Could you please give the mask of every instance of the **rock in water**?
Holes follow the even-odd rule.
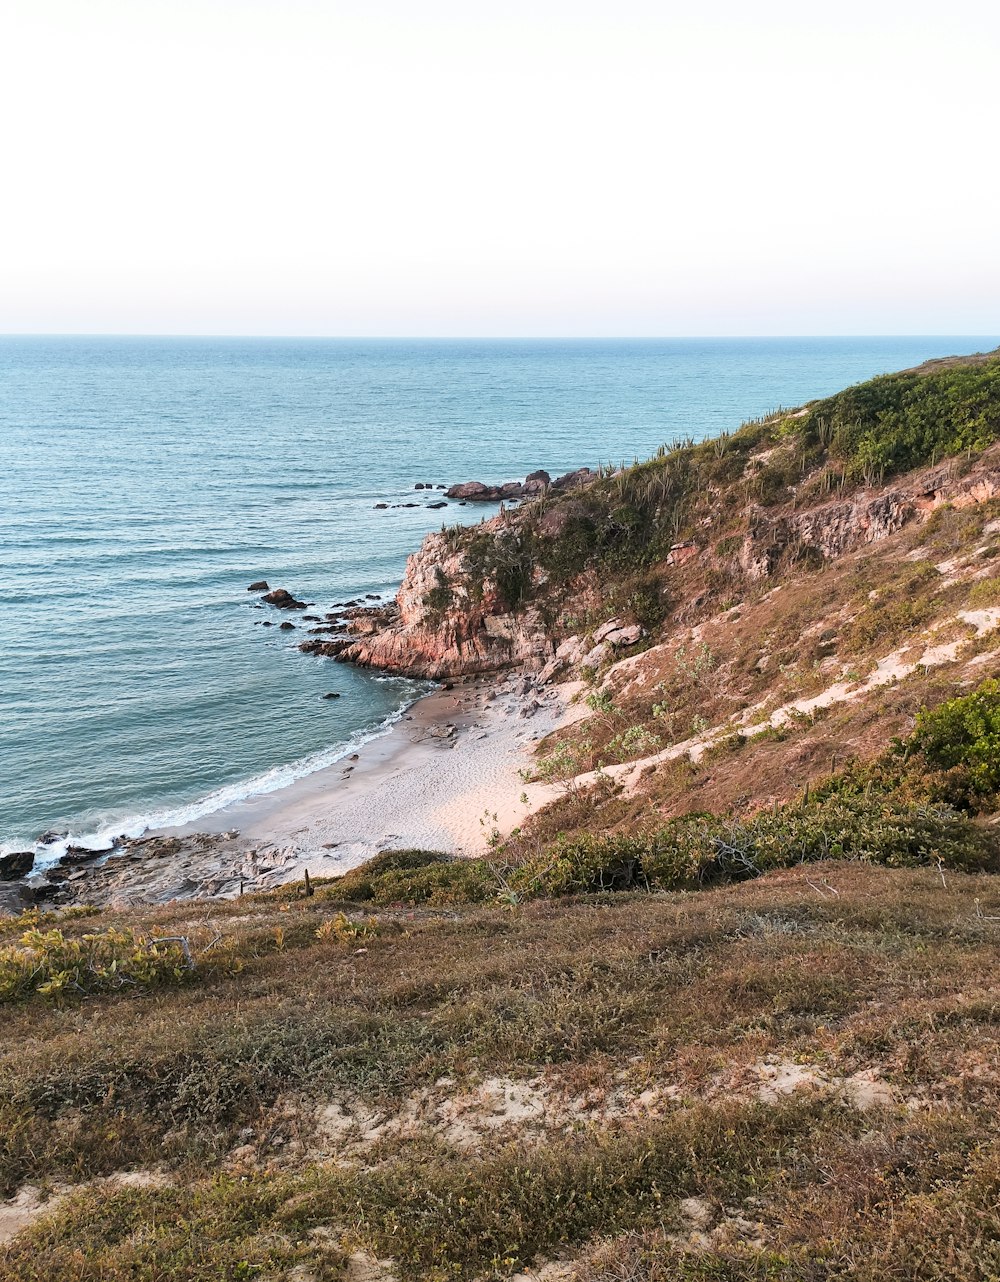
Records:
[[[446,492],[446,496],[450,498],[487,500],[493,497],[495,487],[490,487],[481,482],[471,481],[450,487]]]
[[[0,856],[0,881],[13,881],[29,875],[33,868],[35,855],[33,851],[22,851]]]
[[[283,588],[278,588],[268,593],[263,599],[266,603],[281,609],[307,609],[307,603],[297,600],[289,591]]]
[[[266,580],[261,580],[253,583],[246,589],[250,592],[269,592],[269,585]]]

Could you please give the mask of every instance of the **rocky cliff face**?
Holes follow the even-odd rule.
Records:
[[[443,533],[428,534],[418,552],[410,556],[393,611],[358,612],[347,628],[357,638],[338,652],[337,659],[420,678],[439,679],[466,673],[490,672],[517,665],[542,663],[552,650],[539,611],[533,607],[513,613],[506,608],[494,583],[487,579],[475,580],[462,551],[453,549]],[[510,517],[500,516],[476,528],[488,536],[508,527]]]
[[[507,512],[462,533],[432,533],[409,559],[395,605],[352,610],[344,639],[308,643],[312,650],[348,662],[416,677],[437,679],[514,667],[547,668],[568,637],[552,625],[551,586],[535,564],[520,609],[509,609],[496,583],[482,571],[482,561],[469,554],[473,540],[497,546],[532,529],[535,546],[557,546],[573,510],[567,503]],[[775,508],[746,507],[742,540],[735,559],[736,571],[750,583],[779,572],[788,555],[809,549],[826,561],[890,537],[909,522],[924,519],[940,505],[969,506],[1000,496],[1000,446],[993,446],[975,460],[955,460],[916,472],[891,484],[801,508],[792,502]],[[705,602],[703,577],[718,563],[710,527],[673,547],[657,567],[679,611]],[[602,597],[584,571],[571,584],[571,597]],[[563,669],[596,644],[593,637],[581,632],[572,656],[564,656]]]

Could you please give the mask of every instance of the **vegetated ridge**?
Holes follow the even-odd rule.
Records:
[[[1000,782],[1000,353],[940,362],[876,380],[705,443],[681,445],[563,495],[547,494],[478,526],[433,534],[411,561],[396,606],[359,616],[346,657],[403,671],[451,676],[523,665],[526,694],[550,681],[576,681],[580,717],[541,743],[524,781],[526,820],[475,861],[442,852],[392,851],[334,881],[260,895],[123,912],[73,909],[0,920],[0,994],[8,1013],[0,1073],[0,1175],[12,1200],[0,1207],[0,1237],[19,1229],[0,1261],[0,1280],[154,1279],[578,1279],[582,1282],[989,1282],[1000,1276],[1000,1067],[996,1047],[1000,913],[996,827]]]

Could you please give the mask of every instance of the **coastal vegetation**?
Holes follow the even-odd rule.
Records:
[[[0,1282],[139,1282],[264,1279],[292,1282],[473,1282],[525,1276],[554,1282],[993,1282],[1000,1273],[1000,1073],[996,1052],[1000,928],[1000,590],[1000,358],[995,354],[888,376],[709,442],[666,447],[655,459],[537,499],[478,526],[433,535],[418,565],[424,615],[393,641],[461,637],[464,662],[509,665],[516,645],[539,637],[543,680],[573,680],[578,715],[539,741],[523,773],[523,816],[501,831],[491,810],[479,857],[392,848],[343,875],[241,896],[135,907],[37,909],[0,923],[0,992],[8,1025],[0,1056],[0,1181],[21,1231],[0,1249]],[[507,648],[487,649],[485,618]],[[527,700],[545,691],[526,677]]]
[[[995,1026],[998,883],[991,875],[840,861],[776,871],[751,882],[686,892],[583,893],[525,903],[403,908],[337,900],[332,882],[307,899],[301,885],[234,903],[181,904],[134,914],[146,931],[222,936],[240,971],[206,973],[195,983],[11,1008],[0,1073],[3,1119],[0,1176],[11,1193],[30,1181],[52,1197],[0,1258],[0,1279],[65,1280],[355,1277],[360,1266],[399,1279],[498,1278],[560,1260],[566,1278],[929,1279],[986,1282],[998,1265]],[[342,913],[365,929],[362,941],[321,927]]]

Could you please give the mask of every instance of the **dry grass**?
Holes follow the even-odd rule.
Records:
[[[994,878],[836,864],[783,872],[746,885],[689,895],[615,896],[447,911],[376,910],[377,932],[359,941],[315,932],[343,906],[287,893],[226,906],[178,906],[128,919],[133,926],[228,935],[231,973],[216,970],[189,987],[13,1009],[4,1031],[1,1173],[9,1191],[27,1181],[85,1181],[112,1171],[156,1165],[180,1181],[174,1188],[79,1194],[9,1248],[0,1279],[335,1277],[342,1247],[393,1256],[403,1278],[492,1277],[569,1249],[592,1253],[581,1277],[841,1277],[857,1241],[877,1243],[890,1221],[916,1224],[931,1205],[920,1268],[910,1239],[890,1238],[856,1276],[986,1278],[971,1261],[994,1213],[984,1199],[997,1159],[989,1138],[1000,1089],[996,1040],[1000,888]],[[493,1156],[453,1145],[434,1108],[492,1076],[540,1082],[560,1107],[529,1136],[511,1125]],[[320,1160],[313,1133],[317,1106],[350,1099],[390,1117],[423,1099],[419,1125],[384,1135],[361,1164],[347,1152]],[[863,1115],[822,1091],[762,1103],[756,1084],[767,1062],[807,1064],[831,1083],[872,1072],[893,1094],[896,1106]],[[723,1240],[686,1253],[682,1198],[704,1198],[757,1225],[764,1249]],[[79,923],[79,930],[123,921],[109,914]],[[248,1180],[222,1175],[236,1163]]]

